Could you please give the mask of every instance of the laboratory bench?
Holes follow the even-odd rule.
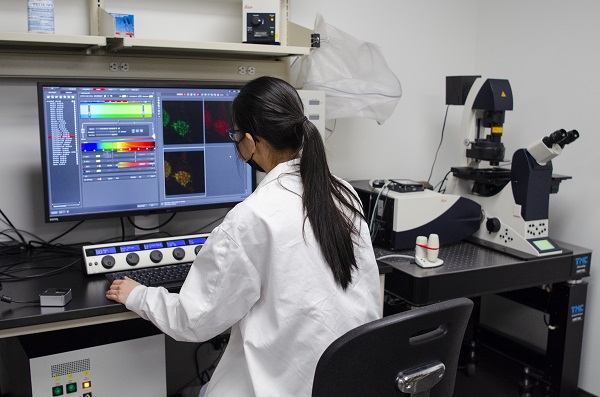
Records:
[[[564,252],[558,254],[524,259],[469,241],[463,241],[440,248],[439,256],[445,263],[437,268],[421,268],[405,256],[414,255],[414,250],[394,251],[379,247],[375,247],[376,259],[393,267],[393,271],[386,276],[385,293],[402,303],[402,310],[458,297],[469,297],[476,303],[465,337],[461,362],[468,374],[474,374],[479,356],[478,352],[494,353],[512,361],[524,375],[519,389],[522,396],[528,396],[532,385],[537,384],[545,397],[577,397],[587,288],[587,282],[583,279],[589,275],[592,251],[588,249],[563,242],[557,242]],[[529,341],[515,339],[480,322],[482,298],[487,295],[498,295],[511,301],[542,312],[548,316],[548,327],[546,349],[535,348]]]
[[[71,288],[72,300],[63,307],[42,307],[38,304],[14,303],[0,302],[0,338],[50,331],[139,318],[138,315],[126,309],[124,305],[107,299],[105,293],[111,284],[103,274],[88,275],[81,269],[81,255],[68,257],[53,257],[46,260],[41,260],[36,256],[32,262],[27,262],[24,258],[22,263],[18,265],[24,271],[18,274],[23,277],[51,272],[55,269],[67,266],[72,263],[68,268],[54,274],[17,281],[3,282],[0,295],[6,296],[18,301],[31,301],[39,299],[39,294],[50,288],[65,289]],[[379,262],[378,267],[383,286],[385,275],[392,271],[392,266]],[[19,258],[9,258],[16,262]],[[4,263],[0,260],[0,266]]]
[[[565,250],[560,254],[526,260],[467,241],[457,243],[441,247],[439,257],[445,261],[441,267],[422,269],[405,257],[390,257],[378,261],[379,269],[385,288],[385,295],[401,301],[407,307],[421,306],[440,301],[463,296],[473,299],[476,304],[465,340],[466,368],[474,371],[476,360],[476,350],[490,347],[494,343],[501,344],[500,351],[515,353],[515,362],[531,368],[532,376],[537,376],[546,389],[546,396],[576,396],[581,352],[587,282],[583,279],[588,276],[591,263],[591,250],[563,242],[557,242]],[[37,304],[0,302],[0,338],[5,338],[79,328],[83,330],[95,325],[139,319],[136,314],[127,310],[124,305],[105,299],[105,292],[110,284],[104,275],[88,276],[81,268],[81,255],[33,256],[29,262],[26,254],[13,268],[21,268],[20,277],[44,273],[56,273],[17,281],[4,281],[0,294],[18,301],[31,301],[39,298],[39,294],[49,288],[71,288],[72,299],[65,307],[41,307]],[[529,350],[479,325],[480,297],[489,294],[497,294],[529,307],[547,312],[553,329],[548,331],[547,349],[543,352]],[[380,247],[374,247],[376,258],[392,255],[414,255],[414,250],[393,251]],[[18,261],[13,256],[0,259],[0,265]]]

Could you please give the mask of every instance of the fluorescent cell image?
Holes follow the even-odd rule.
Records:
[[[165,183],[165,194],[168,196],[184,195],[191,194],[195,195],[205,193],[204,164],[204,151],[175,151],[164,153]]]
[[[163,134],[165,145],[184,144],[200,144],[204,143],[203,126],[203,110],[201,101],[163,101]]]

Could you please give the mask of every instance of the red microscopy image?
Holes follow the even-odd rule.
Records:
[[[204,106],[204,117],[205,139],[206,143],[231,143],[226,131],[230,128],[231,112],[231,101],[205,101]]]

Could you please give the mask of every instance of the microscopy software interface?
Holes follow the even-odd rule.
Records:
[[[234,143],[230,140],[226,131],[230,126],[230,106],[240,87],[176,87],[87,84],[80,86],[40,83],[38,88],[42,137],[42,152],[46,193],[47,221],[63,220],[134,212],[187,209],[205,206],[218,206],[241,201],[252,192],[252,170],[238,159]]]

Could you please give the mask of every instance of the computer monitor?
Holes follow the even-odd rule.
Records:
[[[38,95],[44,194],[45,222],[55,222],[154,214],[213,208],[232,207],[250,195],[255,185],[255,175],[251,168],[238,158],[235,146],[226,131],[230,126],[230,104],[240,91],[240,84],[214,85],[195,82],[89,81],[38,81]]]

